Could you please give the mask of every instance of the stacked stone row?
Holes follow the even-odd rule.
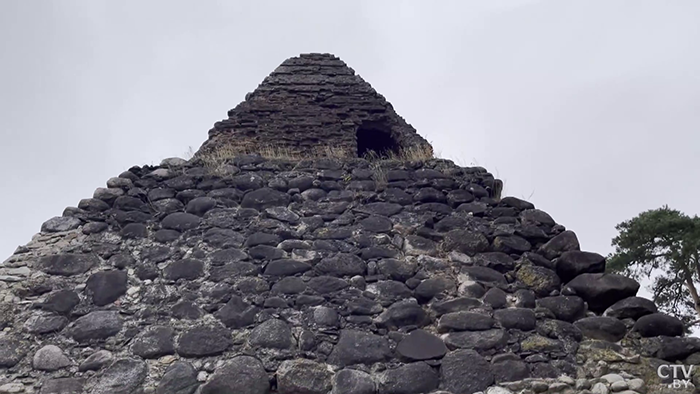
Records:
[[[604,273],[606,260],[597,253],[581,251],[577,237],[529,202],[510,197],[495,201],[488,193],[496,180],[482,168],[461,168],[441,159],[420,163],[388,163],[379,171],[364,160],[269,161],[257,156],[242,156],[231,162],[222,176],[194,163],[170,160],[157,167],[133,167],[95,191],[95,195],[43,224],[41,234],[5,262],[2,271],[0,335],[0,392],[74,393],[330,393],[474,393],[505,382],[580,376],[580,348],[605,348],[622,353],[625,341],[644,344],[645,356],[675,361],[699,353],[700,344],[684,335],[681,321],[659,312],[651,301],[635,296],[640,284],[618,275]]]

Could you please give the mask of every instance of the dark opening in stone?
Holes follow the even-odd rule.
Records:
[[[392,138],[390,130],[385,126],[379,123],[373,122],[365,122],[357,129],[357,151],[358,157],[363,157],[366,155],[386,156],[392,154],[398,154],[400,149],[399,144]]]

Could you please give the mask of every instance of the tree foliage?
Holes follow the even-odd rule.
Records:
[[[658,209],[645,211],[632,219],[621,223],[615,227],[620,233],[611,241],[616,251],[608,256],[607,270],[629,276],[639,281],[645,278],[651,279],[654,300],[661,310],[679,318],[688,326],[697,324],[700,317],[700,299],[696,288],[700,280],[700,218],[696,216],[691,217],[664,206]]]

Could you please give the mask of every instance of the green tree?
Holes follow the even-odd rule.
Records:
[[[689,327],[700,323],[700,299],[697,286],[700,281],[700,218],[696,216],[691,217],[666,206],[658,209],[645,211],[632,219],[621,223],[615,227],[620,233],[611,241],[616,251],[607,257],[607,271],[619,273],[637,280],[644,278],[652,279],[653,300],[662,311],[678,317]]]

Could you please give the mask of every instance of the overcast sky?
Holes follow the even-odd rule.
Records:
[[[133,165],[156,164],[165,157],[184,156],[190,146],[196,150],[207,137],[207,131],[286,58],[309,52],[329,52],[338,55],[394,105],[395,109],[429,141],[442,156],[463,165],[480,164],[505,181],[505,194],[528,199],[578,235],[583,249],[607,255],[617,223],[664,204],[694,216],[700,207],[700,1],[615,0],[383,1],[101,1],[4,1],[0,2],[0,166],[2,176],[0,242],[0,262],[39,231],[41,223],[91,195],[94,189]]]

